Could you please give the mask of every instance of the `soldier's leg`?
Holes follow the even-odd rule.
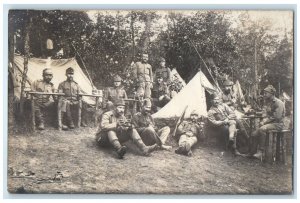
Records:
[[[144,92],[145,90],[144,97],[145,98],[151,98],[151,87],[150,89],[151,83],[149,82],[145,82],[145,88]]]
[[[154,144],[150,146],[146,146],[141,138],[139,134],[136,130],[137,129],[132,129],[130,134],[130,138],[131,137],[133,141],[140,150],[142,151],[143,155],[147,156],[153,151],[158,147],[156,146],[158,145]]]
[[[39,130],[43,130],[45,129],[44,124],[44,116],[42,110],[42,105],[39,103],[35,101],[35,107],[34,105],[35,110],[35,114],[36,120],[38,124],[38,128]]]
[[[116,132],[112,131],[108,131],[107,134],[108,139],[110,143],[117,152],[118,156],[118,158],[122,159],[124,156],[126,152],[126,147],[121,145],[117,136]]]
[[[67,102],[66,107],[66,111],[67,121],[69,128],[73,129],[74,127],[75,129],[75,125],[74,125],[72,117],[71,104],[70,102]]]
[[[167,126],[164,127],[159,130],[158,131],[157,133],[160,139],[162,144],[161,147],[162,149],[167,150],[171,150],[172,148],[172,146],[169,146],[165,144],[167,139],[168,139],[168,137],[170,133],[170,128]]]
[[[197,137],[195,136],[191,137],[188,137],[187,139],[186,146],[187,156],[192,156],[192,152],[191,150],[193,146],[197,143]]]
[[[155,143],[161,145],[160,142],[161,142],[157,136],[157,135],[154,128],[151,126],[150,126],[146,128],[140,133],[140,135],[143,141],[147,146],[155,144]]]
[[[179,154],[183,154],[185,153],[185,149],[187,140],[187,136],[186,134],[182,134],[179,139],[178,145],[180,146],[175,150],[175,153]]]
[[[145,92],[145,83],[143,82],[138,82],[137,91],[137,96],[140,97],[144,98]]]

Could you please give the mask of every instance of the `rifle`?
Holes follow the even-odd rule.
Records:
[[[188,105],[187,105],[184,110],[180,117],[179,118],[176,123],[175,128],[173,132],[173,135],[171,136],[175,137],[176,133],[177,130],[179,126],[183,120],[187,109]]]

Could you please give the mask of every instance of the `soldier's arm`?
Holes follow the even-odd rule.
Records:
[[[153,84],[153,76],[152,67],[153,66],[149,65],[150,66],[149,70],[150,68],[150,80]]]
[[[168,78],[167,77],[167,82],[170,83],[171,81],[171,72],[170,68],[167,68]]]
[[[284,105],[278,104],[276,104],[273,114],[273,115],[270,116],[265,123],[265,124],[267,123],[276,122],[280,122],[280,121],[284,115]]]
[[[117,123],[115,122],[111,123],[109,122],[110,120],[110,115],[108,114],[103,114],[102,119],[100,125],[101,129],[108,131],[109,130],[116,130],[117,127]]]
[[[132,69],[132,73],[133,79],[137,79],[137,72],[138,66],[137,68],[137,63],[135,63],[134,65],[133,63]]]
[[[233,120],[237,118],[235,112],[231,109],[233,108],[231,108],[227,105],[225,103],[224,107],[225,105],[225,112],[226,110],[229,116],[228,115],[228,119]]]
[[[183,130],[185,123],[185,121],[184,121],[178,126],[176,134],[179,135],[181,135],[185,133],[184,128]]]
[[[208,119],[212,124],[216,126],[220,126],[223,125],[224,122],[220,120],[216,120],[216,119],[213,112],[209,111],[208,114]]]

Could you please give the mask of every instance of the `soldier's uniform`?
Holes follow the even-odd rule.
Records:
[[[108,110],[113,110],[115,102],[121,99],[127,99],[127,95],[125,89],[123,87],[119,86],[120,87],[108,87],[105,93],[104,97],[103,108],[107,109]],[[115,76],[114,78],[114,82],[121,82],[121,77],[119,76]]]
[[[148,63],[136,62],[133,66],[133,79],[135,80],[137,88],[137,95],[140,97],[147,98],[151,98],[151,91],[153,80],[152,66],[149,64]]]
[[[208,112],[208,119],[210,123],[214,129],[221,132],[221,134],[225,134],[229,133],[229,140],[232,141],[232,145],[233,149],[236,149],[236,139],[235,135],[236,129],[236,116],[234,112],[228,105],[222,103],[217,106],[218,107],[212,106]],[[224,124],[224,122],[227,118],[229,120],[227,124]]]
[[[140,135],[142,139],[146,145],[151,145],[156,143],[159,145],[165,145],[165,143],[168,137],[170,132],[170,128],[167,126],[157,130],[154,121],[153,117],[149,114],[145,114],[141,112],[137,112],[133,117],[132,121],[135,128]],[[150,100],[146,100],[146,105],[149,105],[151,109],[151,104]]]
[[[170,92],[168,87],[166,83],[164,82],[160,83],[156,82],[153,87],[152,91],[152,95],[154,103],[155,106],[162,107],[170,101]]]
[[[274,96],[272,100],[267,103],[266,110],[267,118],[263,120],[263,125],[258,129],[254,131],[252,135],[254,139],[252,143],[251,150],[252,155],[257,149],[257,148],[259,144],[259,150],[264,150],[265,144],[265,139],[267,131],[272,130],[282,130],[284,127],[285,107],[283,102],[279,99]],[[269,92],[274,95],[276,91],[274,87],[270,85],[263,91]]]
[[[45,108],[48,108],[53,106],[54,105],[54,101],[53,96],[49,95],[35,95],[34,98],[34,104],[35,110],[34,108],[36,119],[37,117],[37,122],[38,122],[41,129],[44,127],[42,127],[44,124],[44,114],[43,112]],[[41,79],[42,80],[37,80],[32,83],[31,86],[31,90],[35,92],[39,92],[52,93],[55,91],[53,83],[50,82],[48,83]]]
[[[171,72],[170,68],[165,67],[161,67],[155,70],[155,75],[154,73],[155,77],[154,76],[155,80],[156,81],[158,77],[162,77],[164,82],[168,83],[171,82]]]
[[[237,103],[236,105],[237,101],[236,97],[233,92],[234,91],[231,91],[227,94],[223,93],[222,96],[222,100],[224,104],[226,104],[234,109],[237,107]]]
[[[193,122],[193,121],[189,119],[184,121],[183,121],[178,127],[176,134],[180,136],[178,144],[179,144],[179,148],[174,152],[181,154],[185,154],[190,156],[192,155],[191,150],[191,148],[197,143],[198,139],[198,137],[201,131],[201,127],[200,126],[197,122]]]
[[[136,129],[122,126],[121,122],[126,121],[126,117],[123,115],[118,115],[115,109],[114,111],[109,111],[103,114],[98,131],[96,134],[96,140],[99,145],[103,147],[112,146],[118,152],[119,158],[123,158],[123,157],[126,152],[126,147],[122,146],[121,143],[125,142],[130,139],[134,140],[133,141],[140,149],[144,155],[147,155],[157,147],[152,145],[153,146],[148,147],[144,144]],[[125,105],[124,101],[119,100],[114,104],[117,106],[121,105]]]
[[[82,102],[82,98],[78,95],[82,92],[77,82],[73,81],[69,81],[67,80],[62,82],[61,82],[58,87],[58,92],[63,93],[66,95],[60,97],[58,103],[58,125],[59,129],[64,128],[66,128],[66,126],[62,125],[61,112],[65,112],[67,117],[67,121],[70,128],[75,128],[72,117],[71,108],[76,108],[78,111],[78,128],[81,124],[81,120]],[[67,69],[66,73],[67,72],[74,73],[74,69]]]

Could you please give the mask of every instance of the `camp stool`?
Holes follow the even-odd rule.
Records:
[[[290,130],[269,130],[266,135],[265,148],[262,159],[263,161],[268,163],[273,164],[274,162],[279,163],[286,165],[286,135],[292,131]]]

